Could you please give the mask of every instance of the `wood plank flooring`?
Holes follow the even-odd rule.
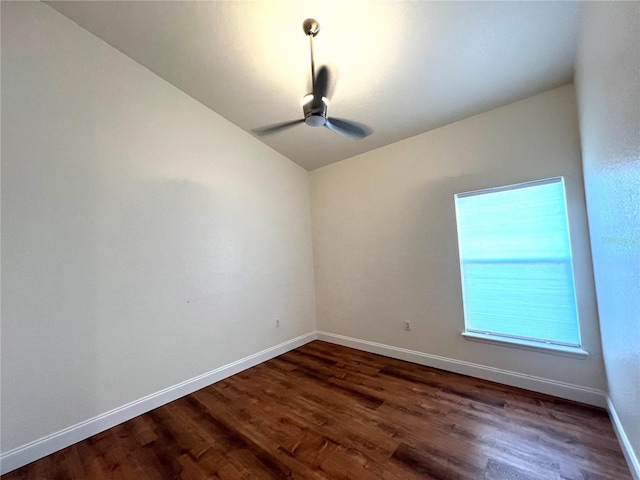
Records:
[[[313,479],[566,480],[625,480],[631,477],[605,410],[317,341],[304,346],[161,407],[1,477],[5,480],[32,479]]]

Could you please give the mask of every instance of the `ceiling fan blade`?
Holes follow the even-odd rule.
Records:
[[[332,117],[327,119],[325,126],[335,132],[358,139],[361,139],[366,137],[372,133],[371,129],[365,126],[341,119]]]
[[[259,136],[267,135],[275,133],[286,129],[294,126],[301,123],[304,123],[304,119],[300,119],[292,121],[284,122],[252,130],[252,132]]]
[[[313,87],[313,106],[317,108],[322,105],[322,98],[327,96],[327,94],[329,83],[329,71],[326,66],[322,66],[318,72],[315,79]]]

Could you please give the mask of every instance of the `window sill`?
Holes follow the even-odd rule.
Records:
[[[484,334],[468,332],[463,332],[461,335],[467,340],[491,344],[520,349],[535,351],[542,353],[585,359],[589,354],[580,347],[568,347],[541,343],[495,336],[488,334]]]

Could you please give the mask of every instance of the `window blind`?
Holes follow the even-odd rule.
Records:
[[[551,179],[473,192],[456,194],[456,205],[466,327],[467,331],[532,341],[580,347],[580,340],[565,197],[564,180],[559,177]]]

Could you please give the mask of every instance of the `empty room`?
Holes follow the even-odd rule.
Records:
[[[2,479],[239,479],[640,480],[640,2],[242,0],[238,1],[1,1],[1,219],[0,472]]]

